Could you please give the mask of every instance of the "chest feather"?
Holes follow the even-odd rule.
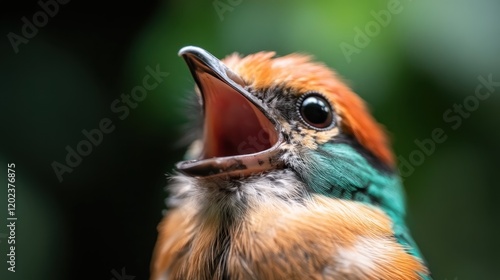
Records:
[[[269,203],[248,210],[240,218],[229,223],[223,217],[206,213],[197,213],[188,207],[180,207],[170,212],[159,227],[160,235],[155,252],[152,270],[152,279],[420,279],[419,274],[425,275],[426,270],[419,260],[409,254],[395,239],[392,232],[390,220],[383,212],[361,203],[314,196],[311,200],[301,204]]]

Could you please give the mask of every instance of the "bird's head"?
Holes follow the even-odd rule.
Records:
[[[371,115],[360,98],[331,70],[324,65],[313,61],[309,56],[298,54],[276,57],[274,52],[262,52],[244,57],[234,54],[220,61],[208,52],[198,47],[185,47],[178,52],[186,61],[197,84],[196,91],[203,109],[203,132],[190,148],[188,160],[179,163],[176,168],[185,176],[199,180],[218,182],[253,180],[257,178],[264,178],[269,174],[288,173],[294,176],[305,193],[317,193],[335,197],[363,201],[384,206],[390,203],[396,212],[402,211],[404,205],[392,205],[391,199],[401,200],[398,177],[394,173],[394,159],[383,130]]]

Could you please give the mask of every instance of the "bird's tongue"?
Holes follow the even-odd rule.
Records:
[[[235,90],[222,81],[207,73],[199,74],[198,78],[204,87],[201,89],[204,101],[205,118],[204,129],[204,147],[203,158],[225,157],[257,153],[271,148],[278,140],[278,136],[275,127],[257,107]]]

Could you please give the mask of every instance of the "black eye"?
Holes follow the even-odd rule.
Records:
[[[318,94],[311,94],[300,99],[299,104],[299,108],[300,115],[305,123],[314,128],[319,129],[323,129],[327,128],[331,126],[333,122],[333,111],[328,101],[322,96]]]

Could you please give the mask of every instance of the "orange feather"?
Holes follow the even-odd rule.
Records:
[[[311,201],[304,205],[284,203],[263,204],[251,210],[239,224],[232,226],[227,236],[230,240],[227,258],[227,269],[232,279],[400,279],[420,279],[418,273],[426,274],[426,269],[418,259],[408,254],[392,235],[391,221],[382,211],[362,203],[342,200],[314,195]],[[221,244],[217,240],[218,224],[224,222],[209,214],[196,212],[196,206],[188,203],[170,212],[159,227],[160,234],[155,252],[152,267],[152,279],[162,279],[161,275],[167,273],[170,279],[222,279],[224,266],[208,268],[208,263],[221,249]]]

